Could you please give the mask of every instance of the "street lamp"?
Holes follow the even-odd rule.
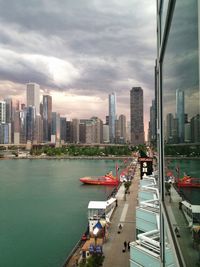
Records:
[[[96,226],[95,228],[94,226],[93,232],[95,240],[95,249],[96,251],[97,240],[97,236],[99,232],[100,229]]]

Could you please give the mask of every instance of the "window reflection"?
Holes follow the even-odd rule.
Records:
[[[199,79],[199,42],[198,37],[200,29],[198,27],[198,11],[198,0],[177,0],[176,2],[162,64],[162,83],[163,105],[163,111],[165,158],[165,205],[172,229],[174,241],[178,243],[182,251],[186,266],[195,266],[199,260],[200,236],[200,199],[199,195],[200,191],[200,170],[199,166],[200,150],[200,102]],[[188,184],[183,186],[183,181],[187,181]],[[161,22],[166,21],[164,17]]]
[[[167,45],[163,63],[163,90],[165,130],[165,144],[195,143],[200,142],[199,97],[199,68],[198,57],[199,59],[198,50],[198,24],[197,1],[193,1],[181,0],[177,1]]]

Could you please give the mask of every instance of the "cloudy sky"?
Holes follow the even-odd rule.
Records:
[[[97,0],[0,0],[0,97],[3,98],[8,96],[25,101],[25,84],[30,81],[38,83],[41,87],[41,94],[47,92],[53,96],[53,109],[70,119],[75,117],[82,118],[87,118],[93,115],[104,119],[108,112],[108,94],[116,91],[117,99],[117,115],[125,114],[129,121],[130,99],[130,89],[134,86],[141,86],[144,90],[145,125],[149,119],[148,113],[154,93],[154,63],[156,55],[156,0],[111,0],[107,1]]]

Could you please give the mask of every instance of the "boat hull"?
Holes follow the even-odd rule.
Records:
[[[190,188],[194,187],[192,188],[200,188],[200,179],[198,178],[193,178],[188,176],[184,176],[181,180],[180,178],[177,184],[178,187]]]
[[[108,179],[104,178],[106,179],[102,178],[98,179],[98,178],[96,179],[88,177],[83,177],[85,178],[80,178],[80,181],[85,184],[96,185],[108,185],[115,186],[119,184],[119,181],[115,179],[116,180],[112,179]]]
[[[192,184],[178,183],[177,186],[179,187],[190,188],[194,187],[192,188],[200,188],[200,184],[194,184],[190,183]]]

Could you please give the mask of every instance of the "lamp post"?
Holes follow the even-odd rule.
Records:
[[[99,232],[99,228],[97,227],[95,227],[93,231],[94,236],[95,240],[95,252],[96,250],[97,240],[97,236]]]

